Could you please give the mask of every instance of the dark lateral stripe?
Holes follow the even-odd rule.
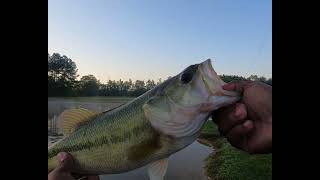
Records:
[[[146,131],[146,127],[142,126],[136,126],[138,127],[134,127],[131,131],[127,131],[127,132],[121,135],[115,135],[105,136],[99,137],[93,141],[88,141],[73,145],[69,145],[61,146],[63,147],[58,146],[52,149],[48,152],[48,159],[49,159],[55,156],[60,152],[64,152],[81,151],[81,150],[95,148],[104,145],[109,145],[123,142],[129,139],[133,136],[137,136],[139,134],[144,131]]]

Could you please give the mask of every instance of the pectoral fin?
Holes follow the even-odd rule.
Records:
[[[168,166],[168,158],[164,158],[166,159],[162,159],[158,161],[152,163],[148,165],[148,173],[150,180],[163,180],[164,177],[166,173]]]

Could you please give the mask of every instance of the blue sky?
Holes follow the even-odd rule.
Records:
[[[127,0],[49,0],[48,29],[48,50],[50,54],[57,52],[67,56],[76,62],[80,75],[92,74],[102,81],[124,79],[165,79],[178,73],[188,66],[211,58],[214,68],[218,74],[226,74],[246,76],[253,74],[261,76],[272,77],[272,4],[271,0],[248,1],[230,0]]]

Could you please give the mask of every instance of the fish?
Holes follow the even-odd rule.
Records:
[[[160,84],[138,97],[119,107],[109,111],[100,113],[87,109],[82,108],[68,109],[61,114],[59,122],[64,134],[64,138],[55,143],[48,148],[48,173],[52,171],[58,165],[57,156],[59,152],[68,152],[73,156],[74,162],[74,166],[72,173],[83,175],[92,175],[117,174],[127,172],[142,167],[146,166],[150,180],[162,180],[165,176],[168,166],[168,160],[171,155],[185,148],[194,142],[200,134],[202,128],[205,123],[211,116],[213,111],[236,102],[240,99],[240,94],[233,91],[227,91],[222,88],[225,83],[217,74],[213,68],[210,58],[197,64],[190,65],[181,72]]]

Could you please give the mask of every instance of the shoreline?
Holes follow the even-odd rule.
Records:
[[[212,147],[215,151],[208,156],[205,161],[205,168],[204,166],[206,176],[208,176],[208,179],[221,180],[235,179],[258,180],[267,180],[272,179],[272,154],[265,154],[251,155],[230,145],[226,139],[220,135],[216,126],[212,121],[208,121],[203,129],[198,141],[204,144]]]

